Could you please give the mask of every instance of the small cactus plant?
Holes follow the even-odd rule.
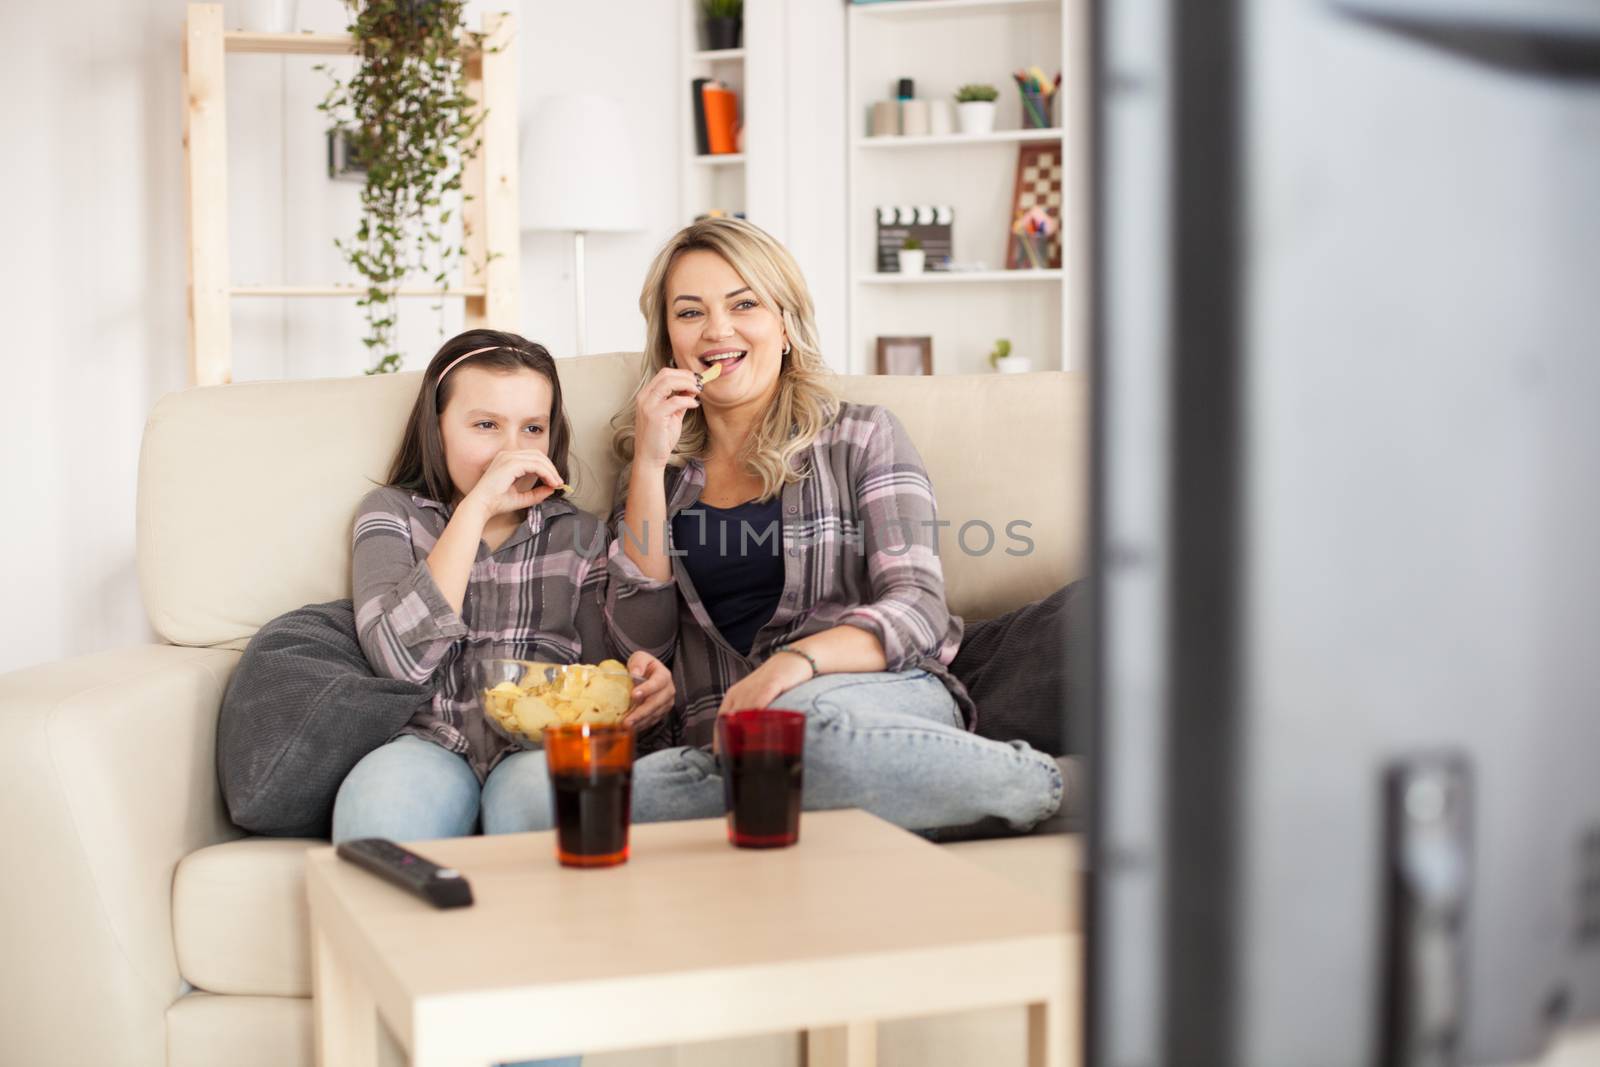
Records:
[[[994,347],[989,356],[989,361],[992,368],[998,369],[1000,362],[1008,357],[1011,351],[1011,342],[1007,339],[1003,338],[997,340]]]

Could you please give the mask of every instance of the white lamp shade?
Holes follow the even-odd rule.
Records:
[[[640,230],[643,226],[633,142],[621,105],[612,98],[596,95],[564,95],[543,98],[535,109],[521,147],[523,229],[591,232]]]

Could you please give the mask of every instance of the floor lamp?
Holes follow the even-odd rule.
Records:
[[[575,355],[586,353],[585,235],[590,233],[636,231],[643,228],[633,142],[620,104],[612,98],[595,95],[565,95],[544,98],[536,107],[523,141],[521,159],[523,229],[573,233],[576,336]]]

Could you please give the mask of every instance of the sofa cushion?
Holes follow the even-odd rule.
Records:
[[[327,845],[326,841],[253,837],[204,848],[185,857],[178,865],[173,882],[173,930],[179,973],[193,986],[210,993],[302,997],[311,996],[308,902],[304,882],[304,857],[307,849]]]
[[[312,988],[309,954],[309,914],[304,883],[305,850],[326,845],[325,841],[247,838],[202,849],[186,857],[177,867],[173,895],[175,943],[180,973],[189,983],[206,992],[244,995],[308,997]],[[1022,886],[1075,907],[1079,866],[1079,842],[1073,835],[1053,834],[942,846]]]
[[[1001,741],[1020,740],[1053,756],[1083,749],[1071,710],[1082,702],[1072,669],[1084,653],[1087,634],[1084,597],[1077,582],[995,619],[969,623],[950,670],[963,684],[979,710],[976,731],[981,736]]]
[[[298,606],[350,596],[350,542],[355,511],[362,497],[383,478],[419,384],[419,373],[328,380],[265,382],[193,389],[165,397],[155,406],[146,427],[140,459],[137,546],[143,600],[157,632],[174,644],[240,648],[267,621]],[[1086,389],[1083,375],[1049,372],[1019,375],[853,376],[838,379],[838,392],[849,401],[885,405],[898,416],[925,459],[947,527],[941,536],[948,600],[953,610],[968,618],[990,618],[1046,595],[1082,573],[1086,508]],[[637,353],[566,358],[558,362],[574,436],[572,475],[579,507],[607,515],[618,466],[610,455],[608,418],[627,401],[639,373]]]
[[[171,644],[240,647],[265,622],[297,606],[349,597],[352,526],[360,500],[385,477],[420,384],[420,372],[323,380],[259,382],[191,389],[161,398],[148,418],[141,448],[137,513],[137,549],[142,598],[154,628]],[[630,394],[638,357],[627,353],[560,360],[560,375],[574,434],[570,475],[579,507],[605,515],[617,466],[609,457],[609,417]]]
[[[428,687],[374,674],[359,644],[351,601],[343,600],[296,609],[271,621],[250,641],[224,695],[218,722],[217,753],[219,780],[232,821],[253,833],[297,837],[325,837],[330,834],[333,803],[340,783],[357,762],[400,730],[431,699]]]

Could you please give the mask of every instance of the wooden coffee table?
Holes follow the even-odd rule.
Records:
[[[1014,1004],[1028,1004],[1030,1064],[1061,1067],[1078,1058],[1079,942],[1064,902],[1048,900],[870,815],[854,810],[805,814],[799,846],[770,852],[730,848],[722,819],[634,826],[630,863],[606,870],[559,868],[550,833],[448,839],[412,845],[430,860],[462,870],[476,900],[472,907],[439,911],[320,848],[307,853],[319,1063],[333,1067],[372,1067],[377,1063],[380,1018],[419,1067],[485,1065],[527,1058],[674,1044],[777,1031],[807,1030],[809,1065],[873,1063],[876,1021]]]

